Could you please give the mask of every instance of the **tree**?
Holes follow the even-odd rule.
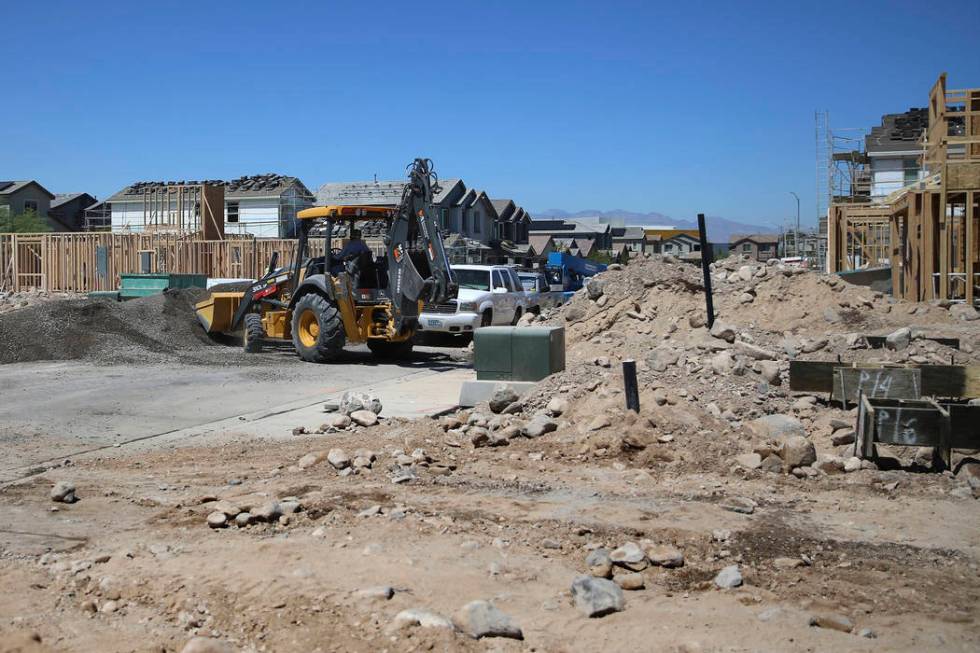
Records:
[[[28,210],[22,213],[11,215],[7,212],[0,212],[0,233],[34,233],[49,232],[51,229],[46,220],[37,215],[33,210]]]

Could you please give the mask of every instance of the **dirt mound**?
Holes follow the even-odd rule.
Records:
[[[194,304],[206,295],[204,290],[190,289],[173,291],[120,303],[104,299],[73,299],[47,302],[0,315],[0,363],[52,360],[90,359],[99,362],[144,361],[155,358],[179,357],[184,354],[213,349],[215,345],[199,325],[194,314]]]

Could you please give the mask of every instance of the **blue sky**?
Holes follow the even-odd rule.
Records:
[[[814,109],[827,109],[834,127],[871,126],[884,114],[926,104],[928,91],[940,71],[947,71],[951,88],[980,87],[980,56],[964,54],[980,20],[980,1],[945,1],[941,19],[923,2],[578,2],[441,2],[132,2],[15,2],[4,7],[5,36],[0,45],[6,101],[0,102],[0,179],[36,178],[54,192],[87,191],[105,197],[136,179],[227,178],[267,171],[299,176],[312,190],[322,182],[400,177],[413,156],[430,156],[443,177],[458,176],[498,197],[509,196],[530,209],[623,209],[689,218],[698,212],[762,224],[778,224],[796,213],[790,190],[800,193],[804,223],[815,215]]]

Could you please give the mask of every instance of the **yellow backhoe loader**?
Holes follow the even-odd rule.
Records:
[[[270,263],[266,274],[242,292],[216,292],[196,306],[196,316],[209,334],[240,335],[246,352],[257,352],[272,343],[291,343],[301,359],[322,364],[334,360],[346,344],[366,344],[376,356],[401,357],[410,353],[423,302],[445,303],[456,297],[457,285],[444,250],[439,227],[430,209],[433,193],[438,191],[438,181],[428,159],[416,159],[411,165],[399,208],[356,206],[324,206],[301,210],[297,216],[301,228],[291,268],[278,268],[276,255]],[[356,239],[357,224],[371,221],[385,224],[384,254],[377,257],[365,246],[334,250],[332,238],[336,227]],[[307,253],[313,238],[325,238],[324,256],[309,257]]]

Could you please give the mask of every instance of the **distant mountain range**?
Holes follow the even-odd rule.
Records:
[[[589,210],[570,212],[560,209],[549,209],[531,213],[535,219],[559,218],[563,219],[604,218],[614,225],[635,226],[670,225],[680,229],[697,229],[697,221],[676,219],[656,212],[640,213],[621,210],[600,211],[596,210]],[[745,223],[715,216],[705,216],[709,242],[727,242],[732,234],[778,233],[778,228],[771,226]]]

